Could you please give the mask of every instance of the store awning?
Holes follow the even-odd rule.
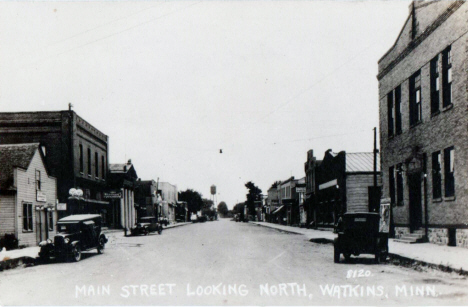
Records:
[[[277,213],[285,207],[283,206],[285,205],[281,206],[274,211],[273,210],[272,214],[276,214]]]

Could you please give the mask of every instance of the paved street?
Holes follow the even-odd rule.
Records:
[[[226,220],[188,225],[166,230],[161,234],[124,238],[119,232],[112,237],[103,255],[98,255],[94,252],[85,255],[80,263],[55,263],[27,268],[19,268],[0,273],[0,305],[325,305],[346,305],[350,304],[371,305],[381,304],[430,305],[468,304],[468,281],[461,276],[434,271],[421,272],[388,264],[374,265],[371,257],[361,257],[350,263],[333,264],[333,245],[310,243],[304,236],[284,233],[247,223],[238,223]]]

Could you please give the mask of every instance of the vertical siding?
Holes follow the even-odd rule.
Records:
[[[346,178],[346,186],[347,208],[346,212],[368,212],[368,188],[373,185],[373,174],[348,174]],[[380,186],[382,182],[381,180],[381,176],[378,176],[378,185]]]
[[[15,233],[15,224],[14,220],[15,212],[15,195],[3,196],[3,194],[0,198],[0,236],[11,233]]]
[[[34,246],[38,245],[38,225],[37,214],[34,210],[36,206],[40,205],[53,204],[55,208],[57,196],[56,179],[52,177],[48,177],[45,167],[38,151],[37,150],[27,170],[16,169],[17,202],[18,221],[17,221],[19,245]],[[33,232],[23,232],[23,204],[25,201],[33,204]],[[41,190],[46,196],[47,202],[36,202],[35,173],[36,169],[41,172]],[[54,223],[56,223],[56,212],[54,212]],[[42,216],[44,219],[44,212]]]

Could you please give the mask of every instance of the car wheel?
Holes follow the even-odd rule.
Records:
[[[161,225],[158,229],[158,234],[161,235],[163,230]]]
[[[46,264],[50,261],[50,259],[48,255],[46,254],[40,254],[40,258],[39,258],[41,263]]]
[[[351,258],[351,254],[347,253],[344,253],[344,257],[346,262],[349,262]]]
[[[334,263],[339,263],[340,257],[340,252],[338,246],[338,242],[336,238],[334,241]]]
[[[72,260],[75,262],[79,262],[81,259],[81,249],[79,245],[75,245],[72,250]]]
[[[98,247],[97,250],[99,254],[103,254],[104,253],[105,245],[106,241],[105,243],[105,238],[101,236],[99,239]]]
[[[146,237],[147,236],[149,232],[148,229],[144,228],[146,229],[143,229],[143,233]]]

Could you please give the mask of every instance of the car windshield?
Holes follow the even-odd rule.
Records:
[[[71,233],[78,232],[79,230],[79,223],[58,223],[57,226],[58,231],[60,232]]]

